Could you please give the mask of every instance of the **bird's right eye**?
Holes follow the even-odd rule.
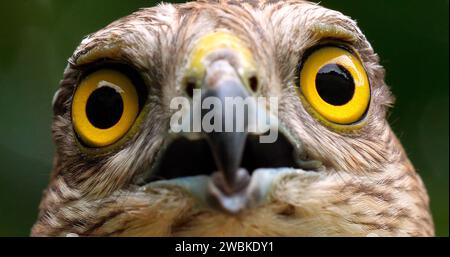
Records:
[[[90,147],[104,147],[114,143],[124,136],[134,123],[139,113],[139,102],[138,91],[132,81],[128,76],[117,70],[111,69],[101,69],[90,74],[85,77],[78,86],[73,96],[72,109],[72,118],[74,129],[83,143]]]

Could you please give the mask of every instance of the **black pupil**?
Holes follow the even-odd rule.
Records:
[[[354,94],[355,88],[354,81],[352,76],[349,71],[340,65],[336,64],[327,64],[320,69],[316,76],[316,88],[321,98],[328,103],[332,105],[339,106],[343,105],[349,102],[352,98]]]
[[[116,90],[112,88],[107,86],[103,86],[95,90],[89,97],[86,106],[86,111],[87,117],[93,126],[100,129],[106,129],[111,127],[115,125],[120,119],[122,115],[123,111],[123,101],[121,96]]]

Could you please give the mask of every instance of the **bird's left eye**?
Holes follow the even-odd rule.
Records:
[[[131,79],[124,74],[116,70],[110,69],[101,69],[90,74],[84,78],[78,86],[75,92],[72,103],[72,119],[74,128],[79,137],[87,146],[94,147],[102,147],[110,145],[117,141],[124,136],[134,123],[139,111],[139,101],[138,92]]]
[[[365,113],[368,107],[370,99],[370,88],[368,78],[364,68],[359,58],[349,51],[343,48],[335,46],[323,46],[310,53],[302,63],[299,76],[299,81],[301,93],[315,112],[330,122],[343,125],[354,123],[361,119]]]

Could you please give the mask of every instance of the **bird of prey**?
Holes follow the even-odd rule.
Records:
[[[384,70],[377,55],[355,22],[340,12],[324,8],[317,4],[298,0],[281,1],[267,0],[205,0],[180,4],[161,4],[155,7],[142,9],[107,26],[83,39],[69,60],[59,87],[53,99],[53,137],[56,147],[51,178],[42,198],[38,218],[31,231],[32,236],[375,236],[433,236],[434,230],[426,189],[386,119],[386,113],[393,103],[393,96],[384,81]],[[191,103],[199,89],[202,101],[209,95],[222,104],[227,98],[277,98],[276,117],[268,102],[253,107],[277,119],[277,138],[271,143],[263,143],[260,139],[266,132],[200,130],[176,133],[171,128],[171,119],[179,110],[172,107],[172,100],[181,97]],[[244,115],[237,113],[231,116],[236,120]],[[201,109],[200,119],[209,114]],[[214,114],[224,114],[223,110],[215,110]]]

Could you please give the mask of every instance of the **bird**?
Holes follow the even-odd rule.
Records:
[[[366,236],[434,236],[434,227],[425,186],[387,120],[388,111],[394,106],[394,97],[385,81],[385,71],[376,52],[354,20],[340,12],[303,0],[201,0],[176,4],[164,3],[136,11],[85,37],[69,59],[52,104],[53,111],[52,134],[56,146],[49,183],[43,193],[36,222],[31,229],[31,236]],[[261,142],[269,131],[249,131],[252,121],[242,112],[231,113],[231,122],[242,118],[245,131],[219,129],[230,123],[221,116],[230,112],[218,109],[201,110],[196,117],[215,116],[209,121],[218,123],[218,130],[192,129],[195,108],[181,111],[173,106],[176,98],[193,105],[196,95],[202,102],[209,97],[219,104],[226,104],[226,98],[264,99],[261,105],[253,105],[245,113],[259,112],[275,120],[273,142]],[[189,122],[179,125],[175,114]],[[269,105],[269,99],[276,99],[276,109]]]

